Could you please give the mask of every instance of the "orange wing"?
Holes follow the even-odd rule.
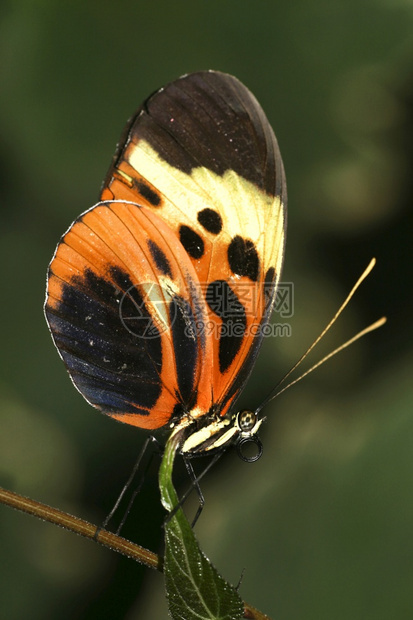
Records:
[[[224,415],[242,389],[251,371],[262,340],[262,329],[269,320],[281,271],[284,253],[286,220],[286,189],[283,165],[274,133],[261,107],[250,91],[235,78],[222,73],[210,71],[187,75],[160,90],[147,100],[126,127],[102,189],[101,199],[125,199],[145,205],[166,222],[189,256],[206,299],[208,315],[206,331],[212,343],[213,359],[210,383],[216,410]]]
[[[148,208],[121,201],[99,203],[75,221],[59,244],[49,268],[45,313],[56,345],[76,387],[92,405],[121,421],[144,428],[155,429],[182,417],[188,411],[201,415],[212,407],[211,377],[212,369],[212,343],[200,327],[207,321],[207,311],[204,299],[199,290],[197,276],[185,250],[164,222]]]

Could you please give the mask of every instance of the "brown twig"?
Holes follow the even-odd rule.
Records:
[[[67,513],[31,499],[4,489],[0,487],[0,502],[18,510],[37,517],[45,521],[52,523],[90,539],[94,540],[107,547],[133,559],[143,564],[148,567],[162,571],[162,560],[154,553],[119,536],[105,530],[100,530],[94,525],[82,519],[73,516]]]
[[[244,618],[248,620],[271,620],[270,617],[264,614],[253,607],[244,602],[244,613],[243,618]]]
[[[98,542],[104,546],[139,562],[148,567],[163,572],[163,561],[158,555],[119,536],[105,530],[101,530],[91,523],[67,513],[0,487],[0,502],[8,506],[64,528],[82,536]],[[270,620],[270,618],[244,602],[244,618],[251,620]]]

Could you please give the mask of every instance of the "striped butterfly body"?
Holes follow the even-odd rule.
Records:
[[[281,272],[285,241],[286,213],[286,187],[282,161],[274,133],[260,105],[248,89],[234,77],[213,70],[186,75],[150,96],[130,121],[119,144],[101,191],[101,202],[82,214],[62,237],[49,267],[45,311],[54,342],[76,387],[90,404],[116,420],[147,429],[166,427],[179,434],[180,453],[189,456],[204,454],[233,442],[254,441],[261,422],[253,412],[234,412],[234,403],[249,376],[262,341],[262,329],[270,318]]]

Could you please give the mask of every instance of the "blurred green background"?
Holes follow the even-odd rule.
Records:
[[[385,313],[389,323],[348,350],[267,407],[263,432],[264,456],[256,465],[243,464],[231,450],[204,480],[205,510],[195,530],[204,549],[225,577],[236,584],[244,568],[241,596],[275,619],[379,620],[413,618],[413,496],[412,327],[413,3],[407,0],[219,1],[129,2],[3,0],[0,10],[0,129],[1,375],[0,485],[100,524],[111,507],[134,462],[145,433],[102,417],[87,405],[73,387],[52,344],[42,313],[46,269],[60,237],[78,214],[94,204],[125,121],[151,92],[185,72],[213,68],[234,74],[252,90],[264,108],[279,139],[289,187],[289,225],[284,280],[295,282],[295,304],[291,338],[267,339],[241,404],[255,406],[319,333],[373,255],[379,265],[309,363]],[[166,619],[162,577],[95,544],[1,506],[0,511],[0,616],[15,619]],[[154,550],[159,549],[162,519],[154,467],[127,523],[125,536]]]

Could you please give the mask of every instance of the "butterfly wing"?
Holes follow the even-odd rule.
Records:
[[[213,365],[211,379],[213,397],[223,415],[239,393],[249,375],[262,340],[262,328],[269,320],[281,271],[284,253],[286,222],[286,186],[282,160],[273,131],[261,107],[249,90],[234,77],[219,72],[207,71],[184,76],[152,95],[130,121],[120,142],[102,189],[101,199],[124,199],[146,205],[168,225],[185,249],[195,269],[207,302],[208,316],[206,330],[212,342]]]
[[[205,412],[211,407],[210,379],[212,359],[211,342],[199,328],[208,318],[204,297],[199,294],[197,275],[182,245],[158,215],[147,208],[122,201],[107,201],[99,204],[80,216],[62,238],[49,267],[45,313],[54,341],[76,387],[91,404],[107,414],[129,424],[151,429],[159,428],[193,408],[195,403]]]

